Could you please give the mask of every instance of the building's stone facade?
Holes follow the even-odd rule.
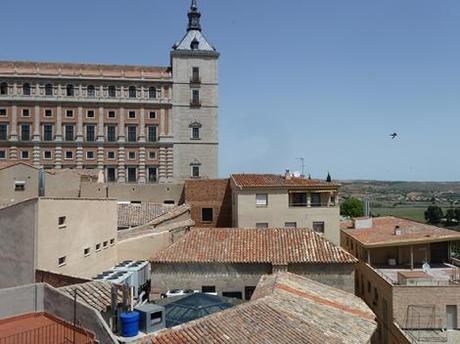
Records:
[[[189,25],[185,37],[174,45],[171,54],[171,66],[160,67],[142,66],[20,62],[10,61],[0,62],[0,160],[22,161],[30,163],[37,167],[54,168],[90,168],[103,170],[108,182],[128,182],[147,183],[168,182],[194,177],[208,177],[213,178],[217,177],[218,133],[217,67],[219,54],[206,40],[201,33],[200,16],[196,5],[192,4],[189,14]]]

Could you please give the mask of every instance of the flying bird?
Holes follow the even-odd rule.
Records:
[[[393,133],[389,135],[391,136],[390,137],[393,139],[394,139],[399,135],[397,133]]]

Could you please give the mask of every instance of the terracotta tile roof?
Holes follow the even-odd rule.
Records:
[[[250,229],[228,228],[195,228],[175,243],[152,258],[152,262],[163,263],[186,263],[190,262],[201,263],[271,263],[275,265],[285,265],[289,263],[354,263],[358,261],[343,249],[334,245],[315,232],[305,229],[296,228],[290,229],[283,228],[277,229]]]
[[[24,75],[43,76],[72,77],[107,78],[139,78],[148,79],[171,78],[171,74],[168,67],[164,67],[135,65],[92,64],[74,63],[29,62],[22,61],[0,61],[0,75],[20,76]]]
[[[390,216],[378,217],[372,219],[372,228],[360,229],[354,229],[352,221],[346,221],[341,223],[341,227],[342,231],[361,243],[366,247],[390,246],[397,244],[401,245],[406,244],[434,242],[454,240],[460,240],[460,232],[455,231],[409,220]],[[401,235],[395,235],[395,229],[398,225],[401,231]]]
[[[160,332],[146,339],[141,339],[138,343],[166,344],[199,343],[239,343],[263,344],[267,343],[276,344],[301,343],[317,344],[330,343],[368,343],[376,328],[375,316],[361,299],[351,294],[290,273],[280,273],[262,277],[250,302],[171,329]]]
[[[341,185],[334,182],[330,183],[321,180],[313,179],[309,179],[301,177],[294,177],[286,178],[285,176],[273,174],[233,174],[231,177],[235,184],[237,186],[241,188],[249,188],[272,187],[284,187],[315,188],[328,188],[335,189]]]
[[[111,284],[107,282],[97,281],[93,281],[85,283],[72,285],[59,288],[59,290],[68,296],[74,299],[75,291],[77,289],[77,300],[95,309],[99,312],[104,312],[111,307]],[[122,295],[120,291],[117,296],[118,298],[118,303],[122,303]]]
[[[156,218],[173,210],[175,207],[167,205],[145,202],[140,204],[118,204],[118,228],[126,228],[135,227],[146,224]]]

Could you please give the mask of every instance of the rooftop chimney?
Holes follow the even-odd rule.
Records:
[[[285,179],[287,180],[291,179],[292,176],[290,170],[288,169],[286,169],[285,175]]]
[[[397,225],[396,227],[395,225],[394,235],[396,236],[400,236],[402,233],[402,231],[399,225]]]

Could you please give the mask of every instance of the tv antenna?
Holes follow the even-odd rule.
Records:
[[[305,176],[304,171],[305,167],[304,162],[305,159],[302,157],[296,159],[300,161],[301,175],[304,176]]]

